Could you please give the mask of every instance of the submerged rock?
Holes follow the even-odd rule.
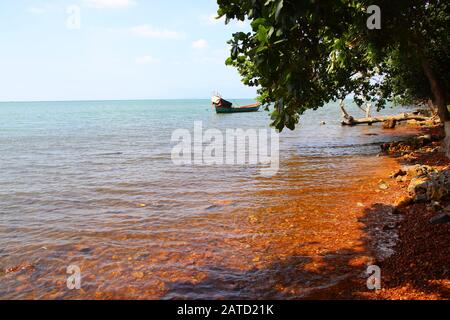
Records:
[[[132,275],[135,279],[139,280],[144,278],[145,276],[146,275],[142,272],[133,272]]]
[[[382,180],[380,181],[379,181],[378,185],[379,189],[384,190],[385,190],[389,189],[389,185],[384,181]]]
[[[430,224],[440,224],[449,223],[450,221],[450,217],[447,213],[443,213],[436,216],[431,219],[430,220]]]
[[[11,273],[15,273],[21,271],[33,271],[35,270],[35,266],[30,263],[26,262],[9,268],[6,268],[4,271],[5,274]]]

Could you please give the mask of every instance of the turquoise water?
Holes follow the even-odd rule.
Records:
[[[202,121],[204,129],[215,128],[224,131],[228,128],[257,129],[268,128],[269,116],[267,112],[217,115],[212,109],[208,100],[143,101],[42,102],[0,103],[0,266],[0,270],[26,263],[33,266],[33,271],[18,279],[15,274],[0,275],[0,298],[45,298],[110,297],[139,298],[186,297],[203,298],[211,295],[225,298],[239,296],[240,288],[216,290],[214,282],[191,295],[178,287],[167,285],[173,277],[191,279],[189,259],[201,261],[205,268],[194,272],[209,272],[220,278],[228,274],[216,266],[229,264],[236,259],[236,247],[224,245],[224,239],[235,238],[238,223],[245,220],[250,211],[271,206],[270,195],[255,196],[254,192],[280,190],[289,187],[293,172],[300,172],[296,186],[308,195],[308,187],[322,183],[330,186],[339,181],[331,179],[324,181],[318,179],[323,172],[343,172],[348,169],[349,157],[373,156],[379,152],[379,142],[398,139],[402,134],[381,135],[379,126],[355,128],[340,127],[340,110],[336,103],[305,115],[298,129],[293,132],[282,132],[280,140],[280,171],[274,178],[259,177],[258,165],[242,166],[177,166],[171,162],[171,136],[174,130],[183,128],[193,130],[194,121]],[[64,291],[65,268],[72,263],[81,264],[87,273],[84,294]],[[136,284],[137,292],[128,288],[134,273],[143,271],[145,284]],[[221,249],[209,257],[204,254],[211,246]],[[240,105],[251,104],[253,100],[231,100]],[[354,106],[348,109],[354,115],[362,114]],[[229,224],[233,226],[233,232],[225,228]]]

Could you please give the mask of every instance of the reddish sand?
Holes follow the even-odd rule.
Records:
[[[386,177],[390,184],[389,192],[380,192],[377,196],[377,203],[367,210],[366,231],[370,236],[366,244],[370,249],[377,241],[377,231],[381,229],[391,229],[397,231],[399,238],[394,249],[395,253],[386,259],[374,262],[382,269],[382,289],[377,291],[368,291],[366,285],[366,279],[362,278],[344,282],[326,290],[310,295],[308,299],[377,299],[400,300],[445,300],[450,298],[450,224],[433,225],[429,223],[430,219],[438,213],[433,211],[426,203],[414,204],[398,209],[395,213],[399,215],[404,219],[396,223],[389,224],[386,218],[391,214],[393,207],[389,204],[394,199],[406,195],[407,182],[396,182]],[[426,153],[413,152],[412,156],[404,158],[400,157],[396,159],[400,165],[426,164],[441,169],[450,165],[450,160],[441,152]],[[450,196],[439,201],[443,208],[450,205]],[[440,128],[423,130],[427,133],[437,134]]]

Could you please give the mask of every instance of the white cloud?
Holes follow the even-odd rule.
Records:
[[[124,8],[132,6],[136,4],[137,3],[133,0],[84,0],[84,1],[89,7],[98,8],[108,8],[113,9]]]
[[[184,37],[184,34],[180,32],[166,29],[159,29],[151,27],[147,25],[143,25],[139,26],[136,26],[131,28],[130,30],[134,35],[144,37],[150,38],[165,39],[180,39]]]
[[[136,58],[135,62],[138,64],[142,65],[147,64],[156,64],[160,62],[160,60],[153,57],[149,55],[145,55],[147,56],[144,56]]]
[[[204,39],[199,39],[199,40],[192,42],[192,47],[195,49],[204,49],[208,47],[208,42]]]

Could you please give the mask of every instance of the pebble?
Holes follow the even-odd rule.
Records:
[[[430,224],[436,225],[437,224],[442,224],[449,223],[450,221],[450,217],[447,213],[443,213],[438,215],[430,219]]]
[[[213,202],[213,205],[220,206],[227,206],[233,204],[233,201],[229,200],[218,200]]]
[[[381,180],[378,185],[379,189],[383,190],[387,190],[389,187],[389,186],[385,181]]]
[[[83,248],[82,248],[78,251],[85,254],[86,254],[91,252],[92,250],[91,248],[87,247]]]
[[[133,272],[132,275],[135,279],[143,279],[145,275],[143,272]]]

